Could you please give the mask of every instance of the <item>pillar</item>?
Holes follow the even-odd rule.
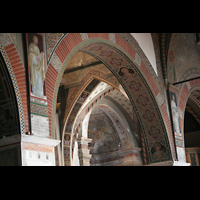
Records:
[[[78,145],[79,160],[80,166],[90,166],[90,160],[92,155],[89,153],[90,151],[88,147],[88,146],[92,141],[92,139],[82,137],[77,139]]]

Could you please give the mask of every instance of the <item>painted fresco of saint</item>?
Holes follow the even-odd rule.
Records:
[[[82,96],[78,99],[78,101],[83,103],[86,99],[88,97],[88,93],[84,92],[80,95]]]
[[[28,52],[28,56],[30,69],[31,75],[31,80],[30,80],[32,87],[32,95],[36,96],[40,98],[45,98],[43,89],[45,77],[44,62],[44,53],[42,52],[40,52],[40,50],[38,46],[38,39],[36,35],[34,35],[33,38],[33,42],[29,45]]]
[[[129,69],[125,67],[124,67],[120,68],[120,69],[118,73],[121,77],[123,77],[127,79],[132,79],[134,74],[135,73],[133,69]]]
[[[164,156],[166,152],[166,148],[163,146],[162,146],[160,142],[156,142],[153,147],[151,151],[154,156],[158,159],[162,159]]]
[[[175,131],[175,134],[181,135],[181,133],[179,123],[179,116],[178,111],[175,100],[175,97],[172,93],[171,105],[173,118],[173,122]]]

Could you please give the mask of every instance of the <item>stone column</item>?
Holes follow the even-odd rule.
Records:
[[[90,166],[90,160],[92,155],[88,152],[90,151],[88,147],[89,143],[93,140],[91,139],[82,137],[77,139],[78,145],[79,160],[80,166]]]

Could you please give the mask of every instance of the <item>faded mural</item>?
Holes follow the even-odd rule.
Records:
[[[175,134],[175,135],[180,136],[181,136],[181,131],[180,127],[179,116],[177,104],[176,94],[174,92],[170,92],[171,106],[172,115],[174,128]]]
[[[119,138],[116,130],[108,116],[98,108],[95,108],[90,117],[88,129],[88,137],[92,139],[92,141],[90,145],[90,153],[94,155],[97,154],[101,154],[116,151],[119,149],[120,140]]]

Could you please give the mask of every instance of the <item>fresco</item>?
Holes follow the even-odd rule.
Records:
[[[151,151],[152,154],[158,159],[162,159],[166,153],[166,147],[164,146],[159,142],[155,142],[155,143],[152,148]]]
[[[79,102],[84,103],[84,102],[87,98],[89,95],[90,94],[84,91],[81,95],[78,100]]]
[[[164,161],[171,160],[171,151],[169,146],[169,142],[165,125],[164,125],[162,116],[158,110],[158,106],[150,88],[146,82],[143,76],[136,66],[119,51],[113,47],[105,43],[97,42],[95,43],[89,43],[80,48],[79,51],[87,53],[93,56],[102,61],[115,76],[124,89],[129,98],[132,105],[136,112],[137,117],[140,123],[142,131],[144,136],[145,144],[147,151],[145,151],[148,155],[149,160],[148,161],[149,163],[160,162]],[[166,149],[164,156],[159,157],[154,156],[151,150],[156,142],[160,142]],[[156,87],[152,86],[155,94],[159,92]],[[141,62],[141,68],[144,69],[144,64],[145,63]],[[113,52],[111,57],[109,53]]]
[[[45,78],[46,67],[45,64],[45,58],[43,40],[43,36],[42,34],[34,33],[27,33],[26,36],[27,41],[28,59],[29,70],[30,82],[30,87],[31,96],[37,97],[39,98],[46,99],[46,95]]]
[[[99,109],[100,108],[95,108],[90,117],[88,131],[88,137],[92,139],[93,139],[90,145],[90,153],[94,155],[97,154],[101,154],[116,151],[119,149],[120,140],[117,134],[117,132],[111,121],[106,114]],[[95,115],[94,113],[95,111]]]
[[[176,94],[174,92],[170,92],[171,107],[173,122],[175,134],[177,136],[181,136],[181,131],[180,127],[179,116],[177,104]]]

